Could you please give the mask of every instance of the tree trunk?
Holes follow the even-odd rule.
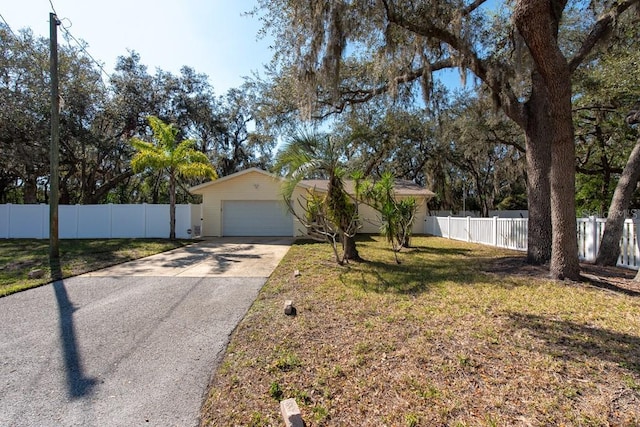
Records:
[[[640,176],[640,139],[638,139],[625,166],[619,181],[615,189],[612,201],[608,213],[607,219],[603,236],[596,260],[596,264],[601,265],[612,266],[616,266],[620,251],[620,240],[622,236],[623,228],[627,210]]]
[[[176,207],[176,184],[175,177],[173,173],[171,173],[170,176],[169,188],[170,206],[170,234],[169,238],[174,241],[176,237],[175,229],[176,217],[175,213]]]
[[[528,239],[527,260],[529,264],[540,265],[548,263],[551,258],[551,247],[552,237],[550,185],[551,155],[551,136],[548,93],[544,82],[538,73],[532,72],[532,91],[529,101],[525,104],[526,118],[525,134],[527,175],[528,218]]]
[[[577,228],[575,201],[575,151],[574,132],[572,116],[571,87],[570,72],[566,61],[559,61],[556,67],[556,72],[551,79],[547,78],[551,104],[552,130],[551,200],[552,238],[552,254],[550,266],[550,274],[552,278],[580,280],[580,268],[578,259]]]
[[[24,204],[37,204],[37,180],[35,174],[35,172],[32,167],[28,166],[25,169],[26,174],[23,178],[23,200]]]
[[[349,260],[362,261],[357,250],[355,236],[351,237],[343,234],[343,257],[345,261]]]
[[[550,184],[551,194],[552,249],[550,267],[551,278],[579,280],[580,276],[577,248],[577,225],[575,207],[575,150],[571,103],[571,70],[558,45],[558,32],[560,19],[567,2],[566,0],[518,0],[515,5],[513,19],[533,58],[536,70],[540,75],[548,91],[552,143]]]
[[[573,127],[571,119],[570,89],[569,88],[568,106],[563,117],[556,116],[552,121],[555,122],[552,152],[551,185],[551,216],[553,233],[552,238],[552,253],[550,267],[551,278],[579,280],[580,276],[580,269],[578,260],[577,227],[575,204],[575,147],[573,137]],[[558,110],[552,109],[554,113]],[[569,116],[568,121],[565,115]]]
[[[115,176],[96,188],[97,184],[95,181],[90,185],[85,184],[85,190],[83,196],[83,204],[98,204],[103,202],[109,192],[134,175],[133,170],[127,170],[119,175]]]

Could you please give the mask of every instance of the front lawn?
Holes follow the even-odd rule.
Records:
[[[640,425],[640,299],[635,292],[618,292],[582,283],[559,283],[536,277],[486,272],[509,257],[521,258],[523,254],[431,237],[415,237],[412,248],[401,254],[402,265],[395,265],[393,254],[381,238],[373,237],[358,242],[364,262],[341,267],[332,262],[328,245],[303,242],[294,245],[264,287],[249,312],[234,333],[224,359],[212,379],[209,395],[202,409],[202,426],[282,426],[278,401],[292,397],[297,400],[307,426],[448,426]],[[292,299],[298,311],[295,318],[283,315],[284,300]]]
[[[113,265],[173,249],[194,242],[190,240],[138,239],[78,240],[66,240],[60,240],[60,269],[64,278],[92,271]],[[51,268],[48,257],[49,251],[49,240],[19,239],[0,239],[0,297],[16,292],[45,284],[51,282]],[[31,279],[27,276],[34,270],[42,270],[42,278]]]

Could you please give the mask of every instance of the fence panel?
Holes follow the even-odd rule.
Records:
[[[176,208],[176,225],[175,229],[177,238],[189,238],[193,235],[187,232],[193,228],[192,220],[191,207],[190,205],[177,205]]]
[[[59,238],[64,239],[73,239],[78,237],[78,225],[79,205],[59,205],[58,212],[59,217],[58,232]],[[47,222],[49,218],[47,214],[44,218]]]
[[[460,240],[467,241],[469,240],[468,219],[466,218],[461,218],[449,217],[449,238],[456,240]]]
[[[49,228],[48,223],[48,219],[49,209],[48,205],[8,205],[7,215],[9,216],[8,221],[8,230],[7,237],[12,238],[34,238],[39,239],[48,237]],[[46,221],[43,219],[46,215]]]
[[[64,239],[83,238],[169,238],[169,205],[109,205],[60,205],[58,211],[58,225],[59,237]],[[0,206],[0,238],[28,238],[45,239],[49,237],[49,205],[23,205],[7,204]],[[200,205],[176,205],[176,238],[191,238],[188,230],[193,228],[193,218],[200,218]]]
[[[490,245],[494,245],[495,230],[493,229],[494,225],[494,220],[491,218],[474,218],[468,220],[469,232],[468,241],[478,243]]]
[[[77,238],[83,239],[86,238],[111,238],[111,205],[83,205],[78,212],[78,225]]]
[[[146,205],[146,225],[145,232],[146,237],[155,238],[169,238],[169,225],[170,217],[169,210],[162,207],[162,205]]]
[[[629,219],[625,221],[625,225],[623,229],[623,235],[621,241],[621,247],[620,256],[618,260],[618,265],[637,270],[640,268],[640,255],[637,240],[635,227],[638,225]]]
[[[526,251],[528,246],[528,220],[520,218],[518,219],[497,219],[496,224],[497,228],[496,235],[496,246],[515,250]]]
[[[0,205],[0,238],[8,238],[10,231],[10,211],[11,205]]]
[[[111,211],[110,215],[111,221],[111,238],[146,237],[143,232],[141,236],[141,231],[145,231],[145,214],[144,216],[145,205],[111,205]]]
[[[484,244],[522,251],[527,251],[528,219],[488,218],[475,218],[433,217],[429,216],[425,222],[424,233],[452,239]],[[606,219],[591,217],[589,218],[577,218],[577,228],[578,255],[581,261],[595,261],[604,230]],[[617,265],[623,267],[633,269],[640,269],[640,249],[638,245],[636,234],[636,225],[633,220],[627,219],[624,224],[623,233],[620,243],[620,254]]]

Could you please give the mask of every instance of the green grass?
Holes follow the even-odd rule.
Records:
[[[108,240],[60,240],[60,268],[63,278],[80,274],[176,248],[193,242],[189,240],[178,240],[174,241],[158,239],[110,239]],[[15,239],[0,240],[0,297],[16,292],[50,283],[52,279],[52,269],[48,259],[49,249],[49,240]],[[43,269],[43,277],[39,279],[29,279],[28,275],[32,270]]]
[[[484,273],[490,263],[522,254],[482,246],[429,237],[414,237],[414,247],[399,254],[402,264],[397,265],[389,248],[381,238],[363,238],[357,245],[365,262],[337,267],[326,244],[303,242],[295,244],[271,277],[234,333],[221,370],[214,374],[209,395],[202,409],[202,425],[281,425],[279,409],[273,400],[305,395],[298,402],[307,426],[378,425],[464,425],[468,426],[527,425],[640,425],[640,298],[583,284],[555,282],[543,278]],[[295,318],[283,315],[283,301],[293,299],[298,314]],[[293,270],[300,270],[301,277],[293,277]]]

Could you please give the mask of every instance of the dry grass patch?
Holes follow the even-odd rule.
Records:
[[[368,261],[340,267],[332,262],[330,249],[322,243],[300,243],[293,246],[233,335],[224,360],[212,380],[209,395],[202,409],[202,425],[231,426],[281,426],[278,400],[295,397],[308,426],[414,426],[437,425],[480,426],[509,425],[636,425],[640,423],[640,300],[633,296],[576,284],[569,285],[532,277],[482,272],[497,259],[516,256],[513,252],[429,237],[414,237],[413,248],[401,253],[402,265],[396,265],[391,251],[381,239],[374,237],[359,242],[360,254]],[[298,313],[295,318],[283,315],[283,301],[293,298]],[[300,270],[301,277],[292,277],[295,269]]]

